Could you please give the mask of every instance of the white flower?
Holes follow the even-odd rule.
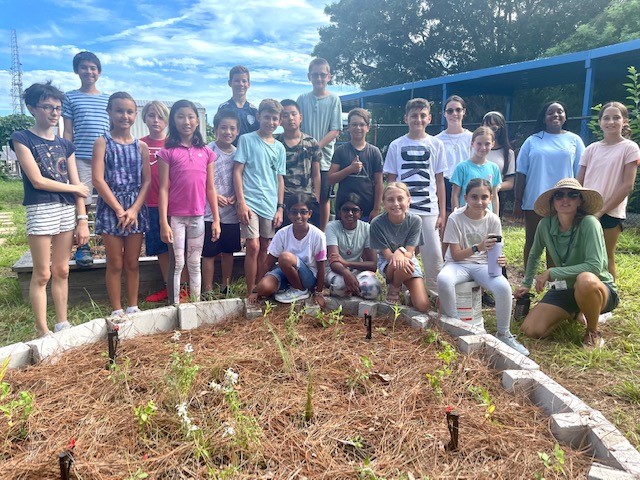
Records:
[[[211,389],[215,392],[222,392],[223,390],[223,386],[214,381],[212,381],[209,385]]]
[[[188,343],[184,346],[184,352],[188,354],[193,353],[194,350],[193,349],[192,344]]]
[[[179,417],[184,418],[188,418],[187,410],[187,406],[186,402],[180,402],[182,403],[176,405],[176,409]]]
[[[225,426],[224,430],[222,434],[222,438],[229,436],[231,437],[235,435],[235,431],[233,427],[232,426],[225,423],[224,426]]]
[[[173,341],[177,342],[179,341],[181,337],[181,333],[179,331],[175,330],[171,338]]]
[[[224,382],[225,386],[230,387],[238,383],[239,374],[234,371],[231,369],[227,369],[225,373]]]
[[[188,431],[192,432],[194,431],[198,431],[199,429],[199,427],[197,425],[193,424],[188,427]]]

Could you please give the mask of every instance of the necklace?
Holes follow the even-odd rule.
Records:
[[[345,238],[345,243],[346,249],[345,254],[346,252],[347,256],[351,256],[353,252],[355,240],[355,233],[356,229],[350,230],[348,231],[352,234],[347,233],[347,231],[341,223],[341,227]]]
[[[451,134],[447,133],[445,139],[446,140],[445,144],[449,146],[457,153],[460,149],[461,144],[464,139],[463,135],[465,132],[463,131],[462,133],[458,134]],[[455,141],[452,137],[455,135],[458,138]]]

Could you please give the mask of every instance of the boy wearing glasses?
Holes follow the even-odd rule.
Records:
[[[356,193],[362,201],[358,206],[362,209],[362,221],[370,221],[378,215],[382,199],[383,182],[382,165],[382,156],[380,150],[366,141],[366,136],[369,131],[370,121],[370,115],[367,110],[360,108],[353,108],[348,115],[348,130],[350,137],[350,142],[339,146],[334,153],[328,174],[329,184],[339,184],[336,204],[342,204],[349,193]]]
[[[285,133],[275,135],[276,140],[282,143],[286,152],[286,173],[284,177],[284,203],[288,209],[291,205],[291,197],[296,194],[306,194],[314,198],[316,202],[309,222],[319,228],[320,222],[319,202],[321,185],[320,164],[322,157],[322,153],[317,141],[312,137],[299,129],[303,118],[297,103],[290,99],[286,99],[281,102],[283,109],[280,115],[281,123]],[[282,227],[291,224],[287,215],[283,222]]]
[[[99,137],[109,131],[109,119],[106,111],[109,95],[101,92],[95,86],[101,75],[101,63],[97,56],[91,52],[83,51],[75,55],[73,59],[73,71],[80,77],[81,85],[79,89],[67,92],[62,111],[64,127],[63,137],[74,143],[78,173],[81,182],[85,184],[89,190],[89,195],[84,199],[87,206],[91,205],[93,188],[92,180],[91,163],[94,141]],[[74,258],[78,267],[85,267],[91,265],[93,261],[88,243],[78,246]]]
[[[431,299],[437,295],[437,276],[443,265],[443,260],[439,232],[444,229],[446,216],[444,173],[447,169],[443,142],[426,133],[426,127],[431,122],[430,105],[426,99],[415,98],[408,101],[405,108],[404,122],[408,124],[409,132],[391,143],[386,156],[383,170],[387,175],[387,182],[402,181],[408,186],[411,196],[409,212],[418,215],[422,221],[422,232],[424,244],[419,247],[425,271],[425,283]]]
[[[302,118],[301,130],[308,133],[317,140],[323,155],[320,167],[321,172],[320,209],[320,227],[323,232],[329,219],[330,209],[329,201],[331,188],[328,179],[328,174],[334,149],[335,140],[339,136],[342,126],[342,109],[340,100],[338,96],[327,91],[327,86],[331,78],[330,67],[326,59],[316,58],[309,63],[308,78],[313,87],[312,91],[299,96],[297,100]]]

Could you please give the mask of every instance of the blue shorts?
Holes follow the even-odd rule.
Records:
[[[160,236],[159,213],[158,207],[148,207],[149,228],[145,235],[145,241],[146,255],[150,256],[163,254],[168,252],[168,245],[162,241]]]
[[[317,284],[317,277],[305,263],[298,258],[297,261],[297,266],[299,277],[304,288],[309,289],[313,289]],[[284,273],[277,265],[273,270],[269,271],[266,275],[273,275],[278,281],[278,290],[282,290],[287,288],[291,285]]]
[[[378,260],[377,264],[378,270],[386,279],[386,269],[389,263],[384,256],[380,253],[378,253]],[[414,272],[413,270],[412,278],[423,278],[423,274],[419,263],[415,254],[412,258],[412,262],[414,267]]]

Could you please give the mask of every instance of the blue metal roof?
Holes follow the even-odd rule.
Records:
[[[424,80],[385,87],[341,96],[343,109],[347,111],[357,106],[364,106],[368,103],[388,105],[404,105],[409,98],[420,97],[439,100],[450,94],[470,95],[493,94],[511,96],[515,91],[567,84],[585,84],[585,101],[588,112],[594,82],[604,81],[609,82],[616,80],[616,75],[623,79],[628,66],[635,64],[640,58],[640,39],[590,50],[460,73]]]

